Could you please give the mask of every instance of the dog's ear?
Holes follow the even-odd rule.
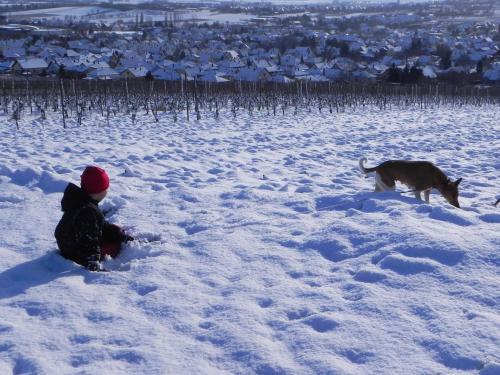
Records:
[[[462,178],[460,178],[454,182],[454,185],[458,187],[459,183],[460,184],[462,180]]]

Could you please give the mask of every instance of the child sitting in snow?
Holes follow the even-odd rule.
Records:
[[[84,266],[91,271],[102,271],[101,262],[107,254],[114,258],[120,252],[122,242],[130,241],[134,239],[125,234],[120,227],[106,222],[103,214],[98,207],[98,203],[103,200],[109,187],[109,177],[103,169],[88,165],[81,176],[81,188],[70,182],[66,188],[61,203],[62,210],[64,214],[55,231],[55,235],[58,246],[63,256]]]

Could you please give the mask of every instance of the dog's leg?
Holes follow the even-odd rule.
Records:
[[[419,200],[422,200],[421,196],[421,192],[417,190],[417,191],[414,192],[415,198]]]
[[[382,176],[378,173],[375,174],[375,178],[376,188],[378,185],[379,190],[375,190],[378,191],[395,191],[395,183],[393,182],[392,181],[392,185],[390,185],[384,181]]]
[[[377,172],[376,174],[375,172],[375,187],[374,191],[376,192],[380,192],[384,191],[383,187],[380,183],[380,177]]]
[[[429,203],[429,199],[431,191],[431,189],[428,189],[424,190],[424,196],[426,203]]]

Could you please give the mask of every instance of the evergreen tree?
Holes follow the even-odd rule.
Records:
[[[451,50],[448,50],[442,57],[440,63],[440,67],[445,70],[450,68],[451,66],[451,54],[452,54]]]
[[[66,72],[64,68],[64,66],[62,63],[59,68],[58,75],[59,78],[65,78],[66,76]]]
[[[483,63],[482,59],[478,61],[476,65],[476,69],[477,73],[482,75],[483,71]]]
[[[347,57],[349,55],[350,49],[349,45],[345,42],[341,42],[340,47],[340,55],[343,57]]]
[[[391,82],[395,83],[399,83],[401,82],[400,75],[400,69],[396,67],[394,63],[393,63],[389,69],[389,73],[388,80]]]

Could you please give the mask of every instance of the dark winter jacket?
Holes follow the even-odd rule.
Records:
[[[102,240],[103,230],[110,225],[106,222],[103,214],[98,207],[98,202],[94,200],[78,186],[70,183],[65,190],[61,203],[61,207],[64,214],[56,228],[55,235],[58,246],[63,256],[85,266],[90,262],[94,261],[99,261],[101,253],[100,246]]]

